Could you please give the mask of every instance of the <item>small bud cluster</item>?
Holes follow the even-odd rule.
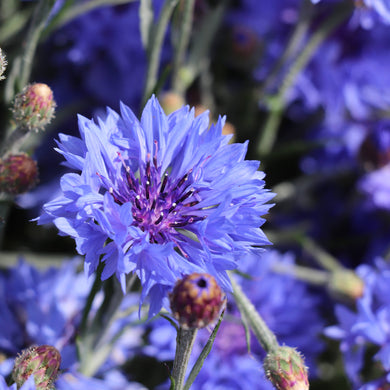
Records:
[[[0,80],[1,80],[5,79],[4,74],[5,71],[7,66],[7,60],[0,47]]]
[[[286,346],[279,346],[277,349],[268,353],[264,361],[264,369],[267,377],[277,390],[308,390],[309,386],[307,368],[305,367],[303,357],[293,348]]]
[[[44,128],[53,118],[56,104],[53,98],[53,92],[48,85],[40,83],[35,83],[25,87],[15,98],[13,109],[13,117],[18,126],[26,127],[30,130],[38,130]]]
[[[23,351],[21,355],[16,358],[14,367],[12,373],[12,377],[17,385],[18,389],[24,384],[31,375],[33,375],[36,387],[37,390],[45,390],[54,389],[53,384],[57,377],[57,376],[61,361],[61,356],[59,352],[55,347],[48,345],[43,345],[41,346],[33,346]]]
[[[0,161],[0,193],[2,192],[14,195],[23,193],[34,187],[38,180],[38,170],[36,161],[34,160],[26,154],[9,155],[6,159]]]
[[[172,312],[175,317],[183,328],[201,328],[205,327],[216,320],[219,316],[221,309],[225,302],[225,296],[213,276],[205,273],[193,273],[185,277],[177,282],[170,296],[170,303]]]

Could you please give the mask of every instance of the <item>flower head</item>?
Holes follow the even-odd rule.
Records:
[[[229,144],[230,136],[222,136],[223,118],[209,128],[208,112],[194,118],[194,111],[184,107],[167,116],[156,99],[152,97],[147,104],[139,121],[127,106],[121,104],[121,116],[109,109],[106,119],[96,122],[79,116],[81,139],[60,134],[59,151],[66,158],[68,166],[82,172],[63,175],[61,183],[63,195],[43,206],[46,214],[39,218],[39,223],[53,221],[61,233],[75,237],[78,253],[86,255],[85,264],[88,275],[95,271],[100,261],[104,262],[102,280],[116,274],[125,290],[125,274],[134,271],[140,278],[143,288],[141,303],[148,294],[151,299],[151,314],[159,312],[167,293],[182,276],[194,272],[205,272],[215,277],[222,288],[231,289],[226,270],[237,268],[237,262],[244,255],[269,242],[259,227],[265,222],[262,217],[272,205],[266,203],[274,195],[264,189],[263,173],[258,171],[259,162],[244,160],[247,144]]]

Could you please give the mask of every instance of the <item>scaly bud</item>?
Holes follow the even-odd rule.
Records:
[[[21,93],[17,94],[14,101],[13,112],[13,117],[18,126],[25,127],[31,130],[33,129],[37,131],[45,127],[53,119],[56,104],[53,98],[53,92],[48,85],[41,83],[37,83],[26,86]]]
[[[20,154],[16,155],[11,155],[2,161],[0,158],[0,193],[2,192],[15,195],[23,193],[31,189],[38,182],[38,172],[37,163],[30,157],[26,154]]]
[[[0,47],[0,80],[5,79],[5,77],[3,75],[6,69],[7,65],[7,60]]]
[[[205,273],[193,273],[185,277],[177,282],[170,296],[170,303],[172,312],[175,317],[183,328],[202,328],[215,321],[219,316],[222,307],[225,302],[225,296],[213,276]]]
[[[264,369],[268,379],[270,380],[274,387],[278,390],[308,390],[309,386],[307,368],[304,364],[304,359],[296,349],[286,346],[280,346],[277,348],[269,352],[264,361]]]
[[[12,373],[12,377],[19,389],[31,375],[33,375],[36,387],[37,390],[46,390],[53,389],[53,383],[56,379],[61,361],[61,356],[59,352],[55,347],[48,345],[44,345],[40,346],[33,346],[24,350],[21,355],[16,358],[14,367]]]

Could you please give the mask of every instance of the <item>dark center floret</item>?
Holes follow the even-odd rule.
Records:
[[[200,200],[201,200],[197,190],[192,186],[193,182],[191,178],[192,168],[181,177],[177,179],[170,176],[168,172],[161,174],[161,168],[157,164],[157,159],[153,158],[152,164],[149,156],[145,166],[139,169],[139,177],[136,178],[128,165],[123,160],[123,166],[125,178],[122,184],[115,189],[111,187],[108,190],[118,204],[123,204],[130,201],[133,205],[132,209],[133,225],[138,227],[143,231],[149,233],[149,242],[160,244],[170,241],[177,242],[180,233],[176,229],[186,229],[196,222],[203,220],[205,216],[199,216],[196,207]]]

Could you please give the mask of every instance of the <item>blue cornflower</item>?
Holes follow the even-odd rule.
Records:
[[[104,262],[103,281],[115,273],[125,291],[125,275],[131,272],[137,273],[143,287],[141,305],[147,295],[151,298],[150,314],[156,314],[160,309],[167,291],[171,289],[179,277],[194,272],[205,272],[214,276],[223,288],[229,289],[230,285],[226,271],[237,267],[238,260],[248,253],[270,243],[259,227],[264,223],[263,216],[272,205],[266,204],[274,195],[264,188],[263,173],[258,171],[259,161],[244,161],[248,144],[229,144],[230,137],[222,135],[223,118],[209,128],[208,112],[194,118],[194,111],[184,107],[166,116],[156,98],[152,97],[147,104],[139,122],[129,107],[121,103],[121,116],[109,109],[105,120],[92,121],[79,116],[81,139],[61,134],[58,151],[65,157],[67,166],[82,172],[63,175],[61,182],[63,195],[44,206],[45,215],[39,217],[39,224],[53,221],[62,234],[67,234],[75,239],[78,253],[85,255],[85,269],[88,276],[96,270],[100,262]]]
[[[346,372],[351,382],[356,385],[360,385],[362,381],[360,373],[364,363],[364,355],[367,349],[371,345],[376,345],[378,349],[374,359],[380,362],[385,372],[389,372],[390,368],[390,330],[389,326],[390,320],[390,267],[382,258],[377,258],[374,266],[362,265],[357,268],[356,273],[364,280],[365,287],[363,296],[356,301],[356,312],[342,305],[337,305],[335,311],[339,324],[326,328],[325,333],[329,337],[340,340],[340,348],[344,356]]]

